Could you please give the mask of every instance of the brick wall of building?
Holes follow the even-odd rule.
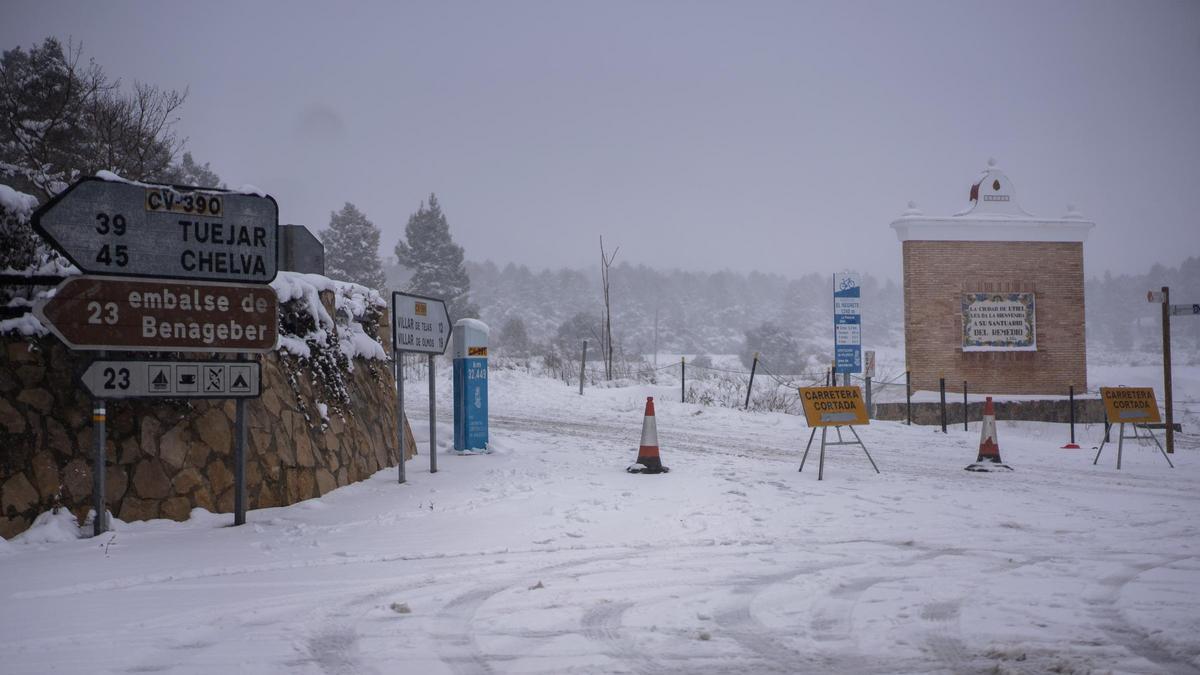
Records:
[[[1083,251],[1081,243],[1029,242],[909,241],[903,242],[906,356],[914,390],[937,390],[939,377],[945,375],[948,391],[961,391],[964,379],[973,393],[1065,395],[1072,383],[1079,392],[1087,387],[1084,311]],[[972,292],[1034,292],[1036,300],[1036,352],[962,352],[962,294]]]

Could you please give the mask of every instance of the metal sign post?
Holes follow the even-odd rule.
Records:
[[[245,454],[247,430],[246,419],[246,400],[243,396],[236,399],[235,409],[234,464],[235,489],[234,500],[235,526],[246,524],[246,486],[245,482],[246,468],[246,459]],[[245,356],[239,355],[238,362],[244,361]]]
[[[431,439],[430,464],[431,474],[436,472],[436,452],[433,445],[436,441],[436,413],[433,357],[445,353],[452,331],[452,327],[444,300],[400,292],[392,292],[393,340],[393,354],[396,366],[397,400],[397,416],[400,454],[398,459],[400,484],[405,482],[404,414],[403,399],[403,370],[400,364],[404,352],[423,353],[429,355],[430,397],[430,419]]]
[[[97,536],[107,531],[106,494],[106,407],[104,399],[94,399],[92,420],[94,443],[93,488],[93,498],[95,514],[93,522],[93,534]]]
[[[278,206],[272,197],[201,188],[131,183],[93,178],[80,180],[35,212],[31,218],[34,229],[52,243],[83,272],[121,276],[269,283],[276,277],[278,241]]]
[[[394,366],[397,389],[397,398],[398,442],[399,452],[398,465],[399,469],[398,482],[403,485],[406,481],[405,466],[405,456],[404,419],[403,415],[404,405],[404,396],[402,354],[394,350]]]
[[[1200,303],[1170,305],[1169,287],[1163,286],[1160,293],[1149,292],[1148,299],[1152,302],[1157,300],[1161,302],[1162,310],[1164,369],[1164,395],[1166,410],[1166,453],[1173,454],[1174,450],[1174,430],[1172,374],[1170,344],[1170,316],[1200,316]]]
[[[436,400],[435,377],[435,362],[433,353],[428,355],[428,372],[429,406],[430,410],[429,417],[430,441],[430,473],[437,473],[436,434],[436,413],[435,406]]]
[[[1171,360],[1170,318],[1171,314],[1169,304],[1170,300],[1169,287],[1162,287],[1163,301],[1161,305],[1162,313],[1162,333],[1164,376],[1164,397],[1166,417],[1166,430],[1165,434],[1166,454],[1173,454],[1174,448],[1172,371]]]

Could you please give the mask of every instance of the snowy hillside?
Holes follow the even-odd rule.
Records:
[[[813,455],[803,474],[796,471],[808,430],[796,415],[741,412],[674,402],[672,389],[645,387],[590,390],[582,397],[563,384],[498,370],[491,383],[495,454],[458,458],[442,447],[438,474],[429,474],[426,450],[408,465],[409,484],[398,486],[394,470],[292,507],[251,511],[248,527],[230,528],[231,516],[196,512],[189,523],[131,523],[96,539],[65,539],[62,525],[46,524],[0,546],[0,642],[5,673],[78,672],[428,673],[701,672],[1191,672],[1200,666],[1200,542],[1192,514],[1200,505],[1200,459],[1191,433],[1169,469],[1156,449],[1127,447],[1122,472],[1108,448],[1097,467],[1090,464],[1100,428],[1081,429],[1085,450],[1064,451],[1065,427],[1000,423],[1000,446],[1012,474],[972,474],[961,469],[975,457],[979,433],[875,423],[861,432],[883,474],[875,475],[858,448],[830,448],[823,482],[817,482]],[[637,476],[623,472],[636,453],[645,396],[655,394],[665,476]],[[448,368],[439,388],[439,439],[451,439]],[[420,385],[409,405],[419,441],[428,436]]]

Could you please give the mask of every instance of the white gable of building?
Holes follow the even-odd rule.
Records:
[[[989,166],[970,188],[968,208],[952,216],[940,217],[927,217],[910,201],[908,209],[890,226],[895,230],[900,241],[918,240],[937,241],[1016,241],[1083,242],[1094,223],[1085,219],[1072,206],[1060,219],[1047,219],[1034,216],[1021,208],[1016,198],[1016,191],[1010,179],[990,161]]]

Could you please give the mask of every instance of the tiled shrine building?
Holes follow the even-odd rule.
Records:
[[[1019,206],[1011,180],[992,163],[970,188],[970,206],[951,217],[927,217],[910,202],[908,211],[891,224],[902,244],[906,359],[914,390],[938,390],[940,377],[946,377],[947,390],[961,392],[964,380],[973,393],[1066,395],[1071,384],[1080,393],[1087,387],[1084,300],[1083,243],[1093,225],[1071,206],[1061,219],[1045,219],[1028,214]]]

